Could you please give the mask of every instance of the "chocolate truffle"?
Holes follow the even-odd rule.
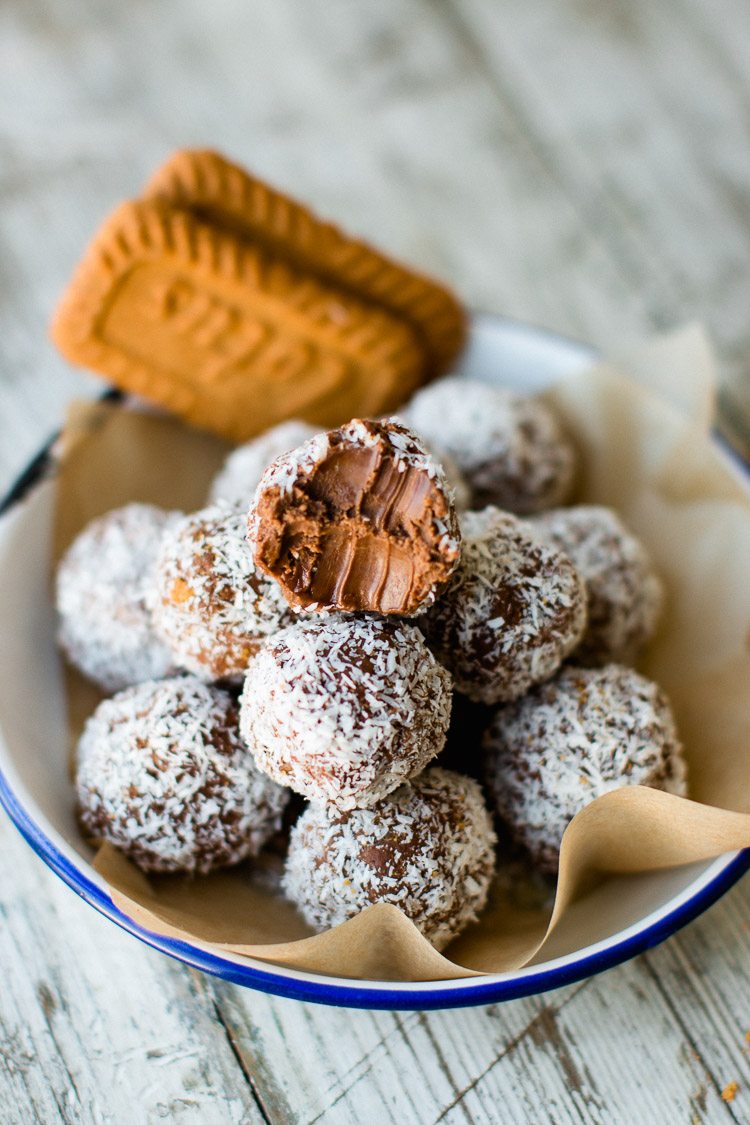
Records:
[[[495,862],[495,834],[477,782],[442,768],[431,768],[370,808],[341,813],[321,805],[310,805],[292,830],[284,877],[284,888],[310,925],[320,930],[340,924],[376,902],[398,906],[438,950],[443,948],[479,915],[486,902]]]
[[[264,639],[286,625],[293,618],[277,584],[257,569],[245,538],[245,518],[241,509],[216,504],[179,520],[163,537],[156,570],[158,596],[154,612],[154,624],[158,633],[169,646],[177,663],[205,680],[240,679],[250,658]]]
[[[551,874],[557,870],[561,840],[566,826],[578,811],[602,794],[627,785],[648,786],[680,795],[686,794],[686,767],[669,702],[659,686],[628,668],[613,664],[597,670],[566,666],[554,680],[540,686],[523,699],[498,710],[484,739],[486,779],[498,813],[516,842],[526,850],[541,870]]]
[[[586,623],[586,596],[582,579],[569,559],[532,533],[528,525],[509,514],[492,507],[461,515],[463,542],[461,562],[446,592],[419,622],[435,654],[451,670],[457,690],[479,703],[492,704],[517,699],[535,684],[551,677],[580,640]]]
[[[409,430],[397,423],[355,420],[340,429],[316,436],[293,452],[277,459],[262,476],[248,520],[248,535],[258,567],[277,580],[293,607],[408,615],[433,602],[455,568],[460,548],[455,511],[443,470]]]
[[[239,737],[236,706],[228,693],[187,676],[139,684],[103,701],[86,723],[78,748],[76,780],[80,822],[85,833],[96,840],[110,842],[147,872],[205,872],[255,856],[279,826],[288,795],[260,772]]]
[[[418,392],[402,413],[416,432],[451,455],[473,490],[473,508],[492,504],[517,514],[529,514],[564,503],[571,492],[576,464],[575,450],[552,411],[541,400],[475,381],[455,376],[436,381]]]
[[[240,505],[246,512],[265,469],[278,457],[292,450],[316,434],[319,429],[303,421],[294,419],[278,424],[254,439],[236,448],[227,458],[222,468],[212,483],[209,499],[211,503],[222,502],[232,505]]]
[[[544,513],[531,521],[535,529],[549,542],[570,558],[585,581],[588,598],[588,622],[585,634],[574,655],[576,664],[600,666],[611,662],[632,663],[656,631],[663,603],[663,584],[654,571],[646,549],[638,539],[628,531],[614,511],[602,506],[578,506]]]
[[[162,677],[174,669],[174,661],[168,648],[154,633],[150,614],[155,600],[155,563],[162,533],[180,517],[150,505],[134,503],[111,511],[89,523],[70,546],[59,564],[56,583],[56,603],[59,616],[59,643],[72,663],[104,691],[113,692],[145,679]]]
[[[326,801],[340,809],[370,806],[420,770],[442,750],[450,719],[451,681],[448,672],[438,664],[415,626],[391,619],[328,615],[301,620],[268,640],[248,666],[241,704],[241,731],[261,771],[311,800]]]

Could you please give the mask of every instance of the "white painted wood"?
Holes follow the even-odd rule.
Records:
[[[277,0],[165,0],[160,5],[6,0],[0,7],[0,484],[7,483],[57,421],[70,395],[98,391],[95,379],[67,368],[46,342],[46,321],[57,294],[98,219],[122,196],[135,193],[151,167],[175,146],[206,142],[222,148],[384,246],[449,278],[471,304],[550,326],[603,346],[691,317],[704,318],[716,337],[735,428],[750,433],[750,111],[750,12],[744,0],[609,0],[409,0]],[[198,976],[141,946],[89,910],[47,872],[4,821],[0,837],[0,1119],[15,1122],[167,1120],[309,1122],[645,1122],[750,1120],[750,959],[750,887],[741,886],[685,933],[630,965],[551,996],[463,1012],[378,1014],[316,1008],[257,995]],[[738,1081],[734,1102],[722,1102],[721,1090]]]
[[[4,818],[0,830],[0,1118],[4,1122],[110,1122],[174,1120],[207,1123],[248,1123],[264,1121],[249,1085],[244,1079],[212,997],[200,977],[143,946],[91,910],[55,878],[27,848]]]

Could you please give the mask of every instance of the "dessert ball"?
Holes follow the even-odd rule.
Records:
[[[315,427],[301,420],[294,419],[278,424],[254,439],[236,448],[227,458],[222,468],[212,483],[209,499],[211,503],[221,502],[242,507],[247,510],[265,469],[277,458],[300,445],[318,432]]]
[[[170,648],[178,664],[206,680],[226,679],[239,681],[250,659],[265,638],[286,625],[293,617],[277,585],[256,567],[245,537],[245,518],[241,509],[215,505],[179,520],[163,538],[156,569],[157,598],[154,614],[154,627]]]
[[[390,619],[329,615],[305,619],[272,637],[249,663],[241,703],[241,731],[261,771],[313,801],[327,802],[341,809],[370,806],[418,772],[442,750],[451,715],[451,676],[433,657],[416,626]]]
[[[111,511],[89,523],[70,546],[59,564],[56,583],[56,603],[59,616],[59,643],[72,663],[104,691],[113,692],[145,679],[162,677],[174,669],[174,661],[168,647],[153,633],[151,613],[155,600],[155,563],[162,535],[180,516],[147,504],[134,503]]]
[[[460,548],[457,522],[451,495],[442,469],[411,432],[399,423],[355,420],[343,427],[315,437],[291,453],[278,458],[263,475],[248,519],[248,536],[258,567],[277,580],[291,606],[303,608],[411,615],[434,601],[456,567]]]
[[[419,391],[403,411],[408,424],[438,448],[445,449],[457,464],[473,491],[473,507],[479,508],[491,504],[519,514],[529,514],[564,503],[571,492],[576,464],[575,450],[552,411],[541,400],[459,377],[451,377],[436,381]]]
[[[461,514],[463,544],[460,564],[444,595],[419,622],[435,654],[452,672],[456,689],[478,703],[491,704],[513,700],[525,694],[531,686],[551,677],[581,639],[586,621],[586,595],[582,579],[569,559],[530,531],[528,526],[510,514],[491,508]]]
[[[609,662],[632,663],[656,631],[663,603],[663,584],[653,569],[647,550],[638,539],[627,530],[615,512],[608,508],[599,506],[578,506],[548,512],[533,519],[532,524],[544,538],[570,558],[585,581],[588,598],[588,624],[581,643],[575,651],[575,663],[601,667]]]
[[[680,795],[686,794],[686,768],[669,701],[658,685],[624,666],[611,664],[599,670],[566,666],[555,679],[538,687],[520,701],[497,710],[484,740],[486,781],[498,813],[514,838],[530,855],[541,870],[551,874],[557,870],[562,833],[577,812],[600,795],[626,785],[648,786]]]
[[[76,781],[80,821],[85,834],[118,847],[146,872],[206,872],[256,855],[279,826],[288,795],[256,769],[252,756],[240,741],[236,706],[229,694],[188,675],[136,685],[101,703],[87,722],[78,746]]]
[[[320,930],[340,924],[374,903],[390,903],[400,908],[438,950],[444,947],[478,916],[485,905],[495,863],[495,834],[477,782],[442,768],[431,768],[370,808],[341,812],[318,805],[310,805],[292,830],[284,877],[284,888],[310,925]]]

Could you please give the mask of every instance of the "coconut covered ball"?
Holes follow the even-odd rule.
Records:
[[[241,732],[260,769],[276,781],[314,801],[326,802],[341,810],[373,805],[403,782],[421,771],[443,748],[451,711],[451,677],[430,652],[417,628],[400,620],[333,615],[302,620],[270,638],[248,665],[241,703]]]
[[[489,704],[514,700],[523,695],[535,684],[551,677],[580,641],[586,624],[586,595],[582,579],[569,559],[537,536],[514,516],[491,507],[462,514],[460,519],[463,541],[461,560],[445,594],[420,621],[431,648],[451,672],[457,690],[475,702]]]
[[[460,547],[453,496],[441,467],[414,434],[398,422],[355,419],[346,425],[319,435],[275,461],[263,475],[248,516],[248,537],[257,565],[279,583],[290,606],[317,611],[374,612],[386,615],[412,616],[435,600],[456,568]]]
[[[112,692],[146,679],[163,677],[174,669],[174,660],[168,648],[152,629],[151,613],[155,602],[155,564],[163,532],[179,519],[179,515],[147,504],[134,503],[111,511],[89,523],[69,547],[59,564],[56,581],[56,605],[59,616],[58,641],[72,664],[105,692]]]
[[[664,588],[642,543],[628,531],[617,514],[607,507],[583,505],[547,512],[531,521],[536,530],[550,543],[570,558],[585,581],[588,599],[588,624],[582,640],[575,653],[575,663],[600,667],[610,662],[633,663],[656,632],[664,601]]]
[[[276,583],[257,569],[245,538],[245,516],[241,509],[215,505],[185,517],[171,527],[162,542],[156,569],[157,598],[154,613],[154,627],[170,649],[177,664],[207,681],[223,679],[239,681],[249,661],[264,639],[288,624],[293,617]]]
[[[530,514],[565,503],[572,489],[577,460],[576,452],[551,409],[539,399],[518,394],[509,390],[455,376],[435,381],[419,391],[402,412],[408,424],[438,449],[444,449],[454,460],[473,492],[473,508],[493,505],[518,514]]]
[[[644,785],[683,796],[686,792],[686,765],[669,702],[663,691],[654,683],[625,666],[611,664],[599,670],[566,666],[555,679],[536,688],[526,697],[497,711],[484,739],[486,781],[497,811],[515,841],[524,848],[541,870],[552,875],[557,869],[563,832],[576,813],[600,795],[626,785]]]
[[[258,770],[239,735],[236,705],[229,694],[188,675],[135,685],[101,703],[87,722],[78,746],[76,783],[80,824],[87,837],[111,843],[147,872],[206,872],[254,856],[279,827],[288,794]]]
[[[210,503],[222,502],[247,509],[265,469],[278,457],[292,450],[316,434],[317,428],[297,418],[280,423],[248,442],[237,447],[228,457],[211,485],[209,499]]]
[[[342,812],[320,805],[310,805],[293,828],[285,869],[284,889],[310,925],[319,931],[340,924],[374,903],[389,903],[401,909],[437,949],[442,949],[477,917],[485,905],[495,863],[495,834],[477,782],[442,768],[430,768],[371,807]]]

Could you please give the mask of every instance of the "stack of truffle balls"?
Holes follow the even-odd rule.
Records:
[[[56,581],[61,644],[72,663],[108,694],[86,724],[78,749],[76,782],[80,822],[87,838],[116,845],[146,872],[202,874],[252,858],[288,823],[290,790],[307,800],[289,831],[282,888],[316,930],[336,925],[376,902],[397,905],[438,949],[446,946],[485,906],[496,862],[495,816],[509,841],[545,873],[555,874],[565,825],[592,798],[622,785],[645,785],[685,794],[685,765],[669,704],[661,689],[631,668],[658,625],[663,588],[643,547],[609,508],[565,507],[574,486],[577,454],[553,413],[541,401],[458,378],[445,378],[420,391],[396,420],[356,420],[323,435],[304,422],[286,422],[232,453],[212,486],[208,508],[185,516],[137,503],[104,515],[85,528],[62,559]],[[479,715],[484,731],[481,748],[469,734]],[[464,701],[450,716],[456,692]]]

